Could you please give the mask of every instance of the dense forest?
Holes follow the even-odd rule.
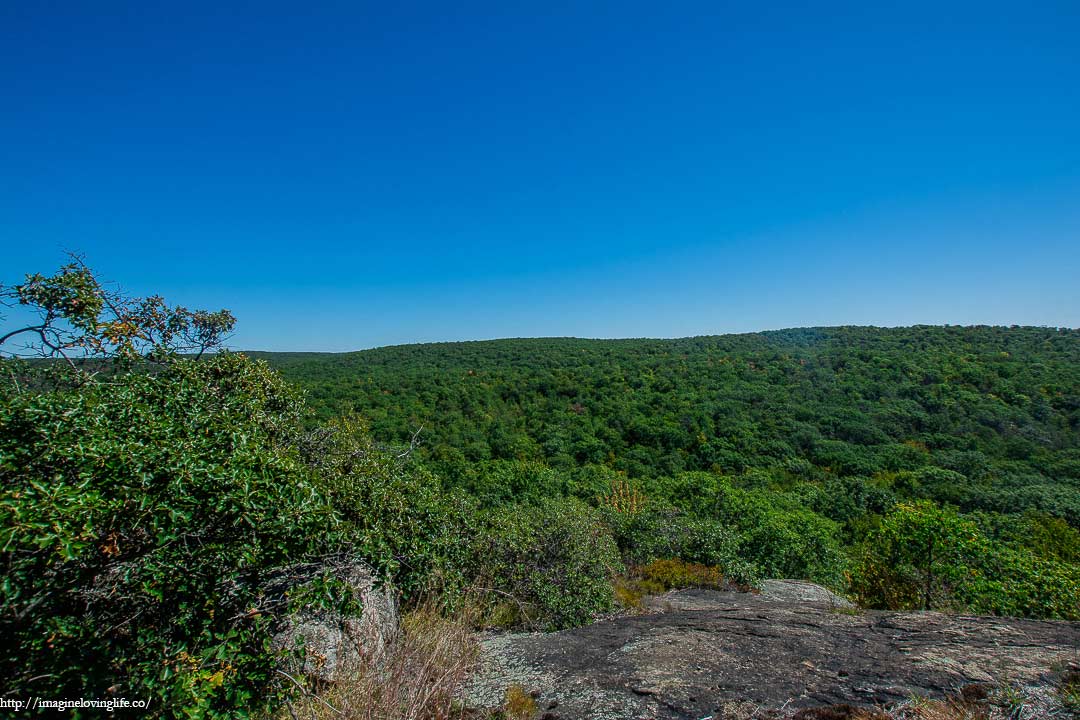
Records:
[[[389,347],[348,354],[264,354],[265,359],[306,391],[318,417],[358,414],[380,443],[416,445],[416,456],[451,490],[462,490],[485,507],[526,505],[561,496],[602,505],[615,487],[654,508],[663,507],[735,533],[736,553],[759,574],[810,578],[854,594],[869,604],[918,607],[950,606],[995,612],[1077,616],[1080,509],[1080,331],[1054,328],[921,326],[891,329],[859,327],[816,328],[672,340],[524,339]],[[982,564],[987,583],[1026,589],[1006,599],[1001,587],[973,586],[959,571]],[[928,587],[940,584],[941,602]]]
[[[874,490],[928,498],[970,511],[1041,511],[1080,525],[1080,331],[1068,329],[928,326],[896,329],[849,327],[808,329],[674,340],[615,340],[539,339],[398,346],[347,354],[259,354],[304,389],[320,418],[356,412],[367,420],[375,439],[406,444],[420,429],[418,454],[446,480],[483,494],[489,476],[507,461],[543,463],[575,482],[612,470],[647,484],[697,471],[790,490],[805,482],[841,495],[823,503],[826,515]]]
[[[394,707],[423,689],[425,709],[409,717],[447,717],[468,667],[468,639],[475,628],[557,629],[581,625],[610,612],[638,612],[645,595],[685,586],[752,590],[765,577],[805,578],[825,584],[864,605],[1080,620],[1080,331],[1037,328],[832,328],[666,341],[515,340],[394,347],[343,355],[217,352],[235,322],[232,314],[170,307],[160,297],[130,298],[106,286],[76,257],[53,276],[36,274],[0,291],[0,302],[38,319],[4,326],[0,342],[17,338],[0,358],[0,627],[5,696],[143,698],[173,717],[295,717],[293,702],[328,707],[317,679],[296,679],[281,663],[306,658],[307,647],[273,645],[294,617],[332,614],[344,623],[363,616],[363,604],[335,567],[362,567],[402,603],[399,684],[388,690],[383,665],[355,678],[353,703],[370,704],[376,691]],[[448,667],[436,693],[414,669]]]

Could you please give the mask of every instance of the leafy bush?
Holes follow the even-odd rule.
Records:
[[[866,542],[854,578],[853,588],[863,604],[891,609],[918,609],[947,608],[955,603],[955,588],[966,580],[969,559],[977,552],[980,536],[975,525],[964,519],[953,509],[941,508],[929,501],[922,500],[899,504],[888,514]]]
[[[546,498],[560,497],[567,494],[568,476],[542,463],[516,460],[493,460],[474,463],[460,472],[455,480],[454,487],[465,491],[485,508],[521,503],[536,503]]]
[[[665,590],[684,588],[724,589],[728,587],[725,577],[719,568],[698,563],[688,563],[673,558],[655,561],[635,569],[634,574],[647,582],[654,583]]]
[[[1038,557],[1076,565],[1080,563],[1080,532],[1062,519],[1042,512],[1028,511],[1021,515],[983,512],[972,513],[970,517],[985,535],[993,541],[1005,543],[1033,553]]]
[[[739,538],[738,554],[754,564],[765,577],[807,579],[834,587],[842,586],[845,560],[839,544],[839,526],[833,521],[821,516],[778,493],[766,491],[751,491],[729,487],[718,498],[717,519],[733,530]]]
[[[511,596],[521,607],[524,622],[551,629],[564,628],[585,623],[596,614],[611,609],[613,595],[612,583],[616,574],[622,570],[617,548],[608,528],[596,511],[576,500],[550,500],[537,505],[501,508],[488,515],[486,525],[474,545],[474,573],[493,589]]]
[[[469,531],[474,525],[475,504],[459,492],[444,493],[438,479],[411,460],[407,449],[395,451],[380,447],[372,441],[363,422],[354,416],[332,421],[316,433],[316,440],[308,444],[305,452],[317,471],[315,483],[342,522],[340,531],[356,554],[366,559],[410,601],[441,591],[454,595],[466,582],[464,570],[468,560]]]
[[[1032,556],[1029,552],[1004,546],[995,546],[985,543],[986,552],[972,563],[975,571],[956,588],[956,600],[967,612],[1013,616],[1080,620],[1080,566]]]
[[[273,613],[254,612],[260,573],[297,557],[329,551],[340,537],[331,507],[324,501],[295,447],[302,409],[299,396],[264,365],[235,355],[222,355],[202,362],[176,361],[154,374],[125,374],[72,389],[33,394],[10,394],[0,400],[0,555],[5,567],[0,615],[3,672],[14,692],[105,697],[110,693],[153,696],[156,706],[200,716],[231,716],[239,709],[257,706],[275,693],[266,635]]]
[[[635,512],[623,512],[611,507],[601,507],[602,516],[610,528],[622,557],[627,564],[644,565],[660,559],[677,559],[687,562],[717,567],[723,575],[742,585],[755,585],[759,578],[757,567],[739,556],[739,538],[727,527],[717,521],[693,517],[678,509],[650,500]]]
[[[719,590],[748,590],[745,584],[724,575],[721,568],[669,558],[656,560],[644,565],[631,568],[629,573],[617,579],[615,585],[615,599],[619,606],[627,610],[638,610],[644,607],[644,598],[649,595],[656,595],[673,589],[696,588]]]
[[[942,609],[995,614],[1072,619],[1080,619],[1080,567],[1049,557],[1038,557],[1028,550],[990,541],[973,521],[948,508],[924,500],[900,504],[886,516],[864,545],[853,578],[853,589],[863,604],[891,609]]]
[[[645,483],[650,495],[661,500],[651,502],[642,513],[610,517],[614,532],[630,562],[640,564],[659,558],[676,558],[725,568],[725,574],[751,585],[753,576],[803,578],[839,587],[842,583],[844,558],[839,545],[840,525],[806,508],[806,493],[777,491],[778,478],[768,471],[753,469],[736,478],[701,472],[679,474],[671,478],[654,479]],[[806,488],[808,484],[801,483],[795,489]]]

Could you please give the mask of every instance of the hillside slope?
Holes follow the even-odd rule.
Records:
[[[697,469],[735,476],[757,468],[802,478],[865,477],[934,467],[953,472],[923,479],[929,495],[964,507],[1014,511],[1034,507],[1080,524],[1080,331],[1072,329],[922,326],[892,329],[857,327],[817,328],[672,340],[626,340],[532,339],[397,346],[346,354],[259,354],[308,391],[310,402],[323,418],[354,410],[369,420],[374,436],[388,442],[406,442],[423,426],[421,455],[450,479],[469,474],[468,465],[491,460],[537,460],[559,470],[602,465],[638,478],[666,477]]]
[[[974,613],[1080,619],[1080,331],[1065,328],[922,327],[894,328],[837,327],[673,340],[582,340],[565,338],[399,346],[342,355],[271,355],[267,358],[306,390],[319,415],[358,413],[379,442],[392,445],[419,442],[410,455],[447,489],[484,509],[524,518],[553,497],[586,502],[601,511],[629,568],[671,558],[715,567],[740,584],[758,578],[804,578],[849,594],[864,606],[886,609],[951,609]]]

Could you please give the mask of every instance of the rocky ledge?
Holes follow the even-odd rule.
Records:
[[[532,694],[545,720],[690,719],[737,717],[790,717],[802,709],[841,704],[880,708],[915,696],[942,697],[974,684],[1050,687],[1061,673],[1080,665],[1080,623],[857,610],[823,588],[793,581],[773,581],[760,594],[686,590],[651,598],[646,614],[612,618],[588,626],[551,634],[499,634],[482,638],[482,665],[468,689],[467,701],[475,707],[495,708],[502,703],[507,687],[515,685]]]

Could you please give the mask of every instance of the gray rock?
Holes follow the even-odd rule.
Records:
[[[820,604],[836,608],[855,608],[854,604],[845,598],[817,584],[799,580],[781,579],[783,580],[766,580],[762,582],[761,594],[764,598],[794,602]]]
[[[283,670],[291,674],[302,674],[323,682],[336,682],[365,661],[377,661],[382,658],[398,632],[399,619],[397,595],[389,586],[380,586],[369,566],[359,561],[336,558],[325,562],[290,566],[276,571],[273,578],[266,584],[266,596],[276,602],[287,602],[287,592],[325,574],[342,582],[349,587],[362,604],[362,614],[358,618],[319,608],[304,609],[286,617],[272,639],[272,645],[282,656]],[[302,664],[293,650],[300,647],[304,650]]]
[[[757,594],[695,590],[677,591],[651,600],[649,614],[617,617],[559,633],[494,635],[483,638],[481,667],[466,692],[466,700],[475,707],[496,707],[507,685],[516,684],[536,694],[541,706],[556,704],[559,720],[650,718],[657,720],[696,720],[706,717],[788,717],[802,709],[847,703],[864,706],[901,702],[915,695],[940,698],[970,683],[1014,683],[1033,688],[1047,685],[1047,671],[1080,662],[1080,623],[1026,620],[1012,618],[950,616],[938,613],[892,613],[848,608],[811,587],[785,583]]]

